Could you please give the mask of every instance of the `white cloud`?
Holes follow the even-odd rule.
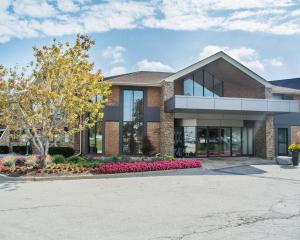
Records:
[[[143,71],[141,70],[148,71],[160,71],[165,72],[163,71],[170,72],[174,71],[174,69],[170,66],[162,63],[158,61],[150,61],[146,59],[139,61],[136,65],[138,69],[138,70]]]
[[[269,61],[271,65],[272,66],[276,67],[280,67],[283,66],[282,60],[281,62],[280,60],[276,58],[271,58],[273,59],[269,59]]]
[[[125,67],[121,66],[115,66],[117,67],[113,67],[108,74],[108,76],[111,76],[123,74],[128,72],[128,71]]]
[[[47,1],[43,0],[15,0],[13,3],[13,9],[16,14],[20,16],[27,16],[31,17],[40,18],[52,17],[56,15],[56,12],[53,5],[49,4]]]
[[[75,1],[71,0],[57,0],[57,5],[60,10],[64,12],[75,12],[79,10],[80,9],[78,5],[73,2]]]
[[[68,34],[73,34],[79,31],[83,33],[96,33],[119,29],[153,28],[177,30],[241,31],[252,32],[260,32],[279,35],[292,35],[300,33],[300,9],[295,7],[299,6],[299,0],[207,0],[203,1],[193,0],[162,0],[140,1],[124,1],[120,0],[106,1],[76,0],[0,0],[0,42],[8,41],[12,38],[25,38],[45,36],[60,36]]]
[[[124,61],[123,56],[123,55],[126,50],[124,47],[120,46],[108,46],[104,51],[102,55],[105,58],[111,60],[112,65],[113,64],[116,64]]]
[[[262,62],[262,60],[259,55],[254,49],[245,47],[233,48],[232,48],[225,46],[210,45],[203,48],[203,49],[199,56],[200,59],[202,59],[209,56],[221,51],[225,52],[227,54],[237,60],[243,64],[247,67],[257,70],[263,71],[264,69],[264,65]]]

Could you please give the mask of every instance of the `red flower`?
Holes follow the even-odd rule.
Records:
[[[134,172],[155,171],[164,170],[175,169],[194,168],[198,168],[202,167],[202,161],[198,160],[176,160],[174,161],[166,161],[148,162],[144,162],[122,163],[113,163],[105,164],[101,166],[94,169],[95,173],[110,174],[117,173]]]

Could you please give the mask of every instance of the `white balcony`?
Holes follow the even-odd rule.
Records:
[[[249,112],[261,112],[288,113],[292,113],[299,112],[299,100],[285,100],[265,99],[243,98],[216,97],[186,96],[180,95],[176,95],[165,102],[165,108],[166,112],[175,112],[177,111],[188,112],[200,110],[232,111]]]

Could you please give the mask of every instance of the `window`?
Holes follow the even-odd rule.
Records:
[[[222,97],[223,95],[223,81],[220,80],[216,78],[211,74],[208,72],[204,70],[200,70],[195,72],[184,79],[183,84],[184,91],[183,91],[185,96],[198,96],[217,97]]]
[[[282,94],[273,94],[272,97],[272,99],[281,100],[293,100],[293,96],[286,95]]]
[[[288,155],[288,129],[286,128],[278,128],[278,155]]]
[[[188,77],[189,78],[184,79],[184,95],[189,96],[194,96],[194,82],[192,78]]]
[[[123,149],[123,154],[134,155],[142,154],[142,144],[144,128],[144,123],[143,125],[144,117],[144,92],[140,90],[124,90],[123,95],[123,128],[122,139],[123,139],[122,143]]]
[[[103,152],[102,148],[103,146],[102,142],[103,138],[102,131],[102,122],[99,122],[95,124],[95,126],[89,129],[89,152],[92,153],[102,154]]]

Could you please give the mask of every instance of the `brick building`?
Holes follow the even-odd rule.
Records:
[[[110,155],[142,155],[143,138],[147,135],[154,147],[156,152],[165,155],[174,155],[178,157],[240,156],[256,156],[271,159],[278,155],[288,155],[287,146],[292,142],[300,142],[300,116],[299,109],[300,89],[296,87],[284,86],[289,81],[267,81],[224,53],[220,52],[175,73],[141,71],[105,78],[112,83],[112,93],[108,98],[108,104],[105,109],[103,121],[75,136],[67,138],[67,143],[62,139],[59,143],[70,145],[84,154],[91,153]],[[5,132],[2,131],[2,145],[5,144]]]

